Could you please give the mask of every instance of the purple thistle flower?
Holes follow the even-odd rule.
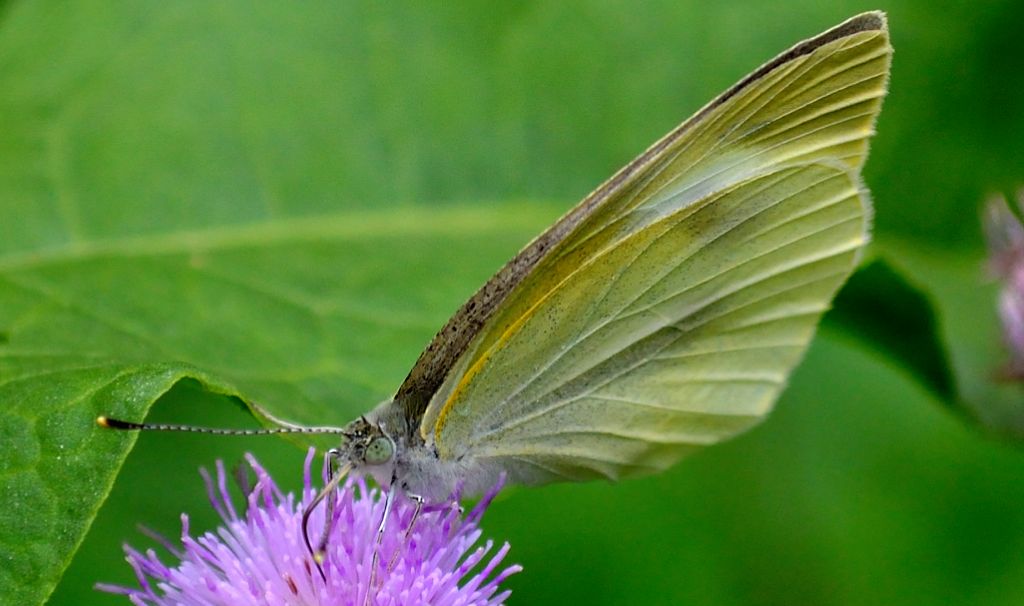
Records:
[[[218,460],[216,481],[203,471],[212,505],[225,523],[215,531],[191,537],[187,515],[182,515],[182,545],[178,548],[165,539],[159,540],[179,562],[173,566],[165,565],[152,548],[143,553],[125,545],[125,553],[140,583],[138,589],[98,583],[98,590],[127,595],[135,606],[247,605],[276,606],[352,605],[397,606],[427,604],[441,606],[500,606],[511,593],[498,587],[508,576],[522,570],[517,564],[498,570],[510,547],[507,543],[492,554],[493,541],[476,546],[482,534],[477,523],[500,487],[496,487],[464,518],[456,502],[440,508],[424,508],[410,529],[416,506],[407,497],[397,495],[378,547],[377,534],[385,506],[380,490],[368,488],[363,478],[350,476],[338,491],[321,575],[306,546],[301,525],[304,509],[316,496],[310,471],[315,452],[311,449],[305,461],[303,498],[298,503],[292,493],[284,495],[252,455],[245,455],[257,481],[247,496],[245,514],[239,517],[228,492],[224,464]],[[309,528],[318,534],[324,527],[324,505],[319,505],[312,515]],[[378,554],[376,572],[371,574],[375,548]]]
[[[1003,329],[1003,338],[1009,350],[1010,360],[1002,374],[1007,378],[1017,380],[1024,379],[1024,226],[1003,197],[994,197],[987,202],[984,219],[985,233],[989,249],[989,270],[1003,282],[999,297],[998,309]],[[1024,210],[1024,189],[1018,195],[1018,207]]]

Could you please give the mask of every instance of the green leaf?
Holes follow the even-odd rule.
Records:
[[[478,282],[550,218],[550,211],[522,205],[494,213],[468,208],[366,212],[325,216],[312,220],[269,221],[262,224],[93,243],[81,242],[58,251],[0,256],[0,325],[7,337],[0,349],[0,401],[5,402],[2,430],[14,455],[4,456],[0,487],[14,497],[0,522],[0,534],[15,566],[4,566],[2,585],[21,589],[5,595],[17,604],[38,600],[40,588],[51,587],[98,508],[134,438],[96,427],[93,419],[100,414],[141,421],[152,402],[185,377],[197,379],[210,391],[256,400],[280,416],[311,424],[342,424],[385,398],[404,375],[418,348],[468,292],[466,285]],[[451,269],[435,275],[430,290],[402,288],[441,265]]]
[[[860,340],[863,345],[874,350],[902,367],[942,402],[954,403],[958,398],[955,382],[944,345],[938,335],[938,323],[932,303],[924,292],[911,284],[885,260],[876,258],[857,271],[843,288],[826,318],[826,326],[831,325]]]
[[[981,252],[969,253],[929,247],[889,237],[879,244],[883,254],[899,271],[927,290],[938,322],[937,336],[948,350],[949,366],[955,375],[956,393],[945,398],[945,402],[974,420],[992,434],[1017,440],[1024,439],[1024,385],[1003,380],[1000,375],[1008,360],[997,312],[997,282],[985,273],[985,258]],[[893,335],[898,339],[907,336],[900,328]]]
[[[995,279],[985,275],[983,255],[934,249],[893,238],[886,238],[879,244],[880,256],[858,271],[842,290],[825,322],[826,330],[856,339],[861,345],[878,353],[889,363],[901,367],[911,378],[952,411],[990,434],[1014,440],[1024,440],[1024,385],[1001,378],[1001,370],[1008,360],[997,315]]]

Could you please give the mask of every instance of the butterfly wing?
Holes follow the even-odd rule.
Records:
[[[727,91],[605,183],[510,262],[448,324],[460,339],[437,337],[402,387],[421,396],[421,435],[446,461],[470,457],[500,466],[523,482],[622,476],[665,468],[694,448],[719,441],[754,424],[768,412],[811,339],[818,320],[856,264],[869,233],[870,203],[858,176],[886,87],[891,53],[883,15],[868,12],[787,51]]]

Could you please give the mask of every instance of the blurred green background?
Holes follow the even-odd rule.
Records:
[[[464,2],[460,3],[242,2],[4,2],[0,14],[0,259],[81,242],[160,235],[169,227],[186,230],[355,212],[472,212],[515,217],[505,237],[489,238],[478,256],[468,236],[400,277],[399,291],[425,306],[400,322],[363,309],[382,337],[359,348],[385,359],[363,390],[342,394],[330,374],[318,377],[312,402],[339,403],[323,414],[335,423],[376,402],[360,400],[394,385],[444,317],[516,248],[646,146],[745,74],[787,47],[865,9],[888,11],[895,54],[891,87],[865,173],[876,203],[877,249],[933,297],[960,386],[981,407],[1000,353],[992,284],[984,282],[977,208],[989,192],[1010,190],[1024,181],[1024,51],[1020,41],[1021,2],[782,2]],[[513,604],[815,604],[1021,604],[1024,588],[1024,452],[990,438],[926,393],[910,376],[836,328],[819,336],[769,421],[743,437],[700,453],[660,476],[635,481],[508,490],[483,519],[486,535],[513,543],[510,558],[527,569],[509,581]],[[133,528],[139,522],[176,537],[179,512],[189,511],[194,530],[215,524],[195,468],[253,450],[285,485],[297,478],[303,452],[282,440],[143,435],[50,604],[118,604],[127,600],[93,592],[95,581],[132,583],[120,544],[149,545]],[[150,419],[229,426],[253,423],[233,401],[185,382],[159,400]],[[273,323],[251,326],[252,334],[209,334],[207,339],[275,340]],[[402,240],[383,238],[368,254],[395,259]],[[283,359],[309,354],[295,345],[274,351]],[[1004,402],[1020,403],[1019,389],[998,387]],[[373,302],[376,292],[353,291],[344,296]],[[352,265],[387,266],[362,255]]]

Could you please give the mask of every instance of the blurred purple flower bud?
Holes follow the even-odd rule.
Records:
[[[1007,378],[1017,380],[1024,379],[1024,226],[1003,197],[993,197],[986,205],[984,216],[984,228],[989,250],[989,269],[1002,283],[998,305],[1004,340],[1009,350],[1010,359],[1002,374]],[[1018,208],[1024,208],[1024,189],[1018,195]]]

